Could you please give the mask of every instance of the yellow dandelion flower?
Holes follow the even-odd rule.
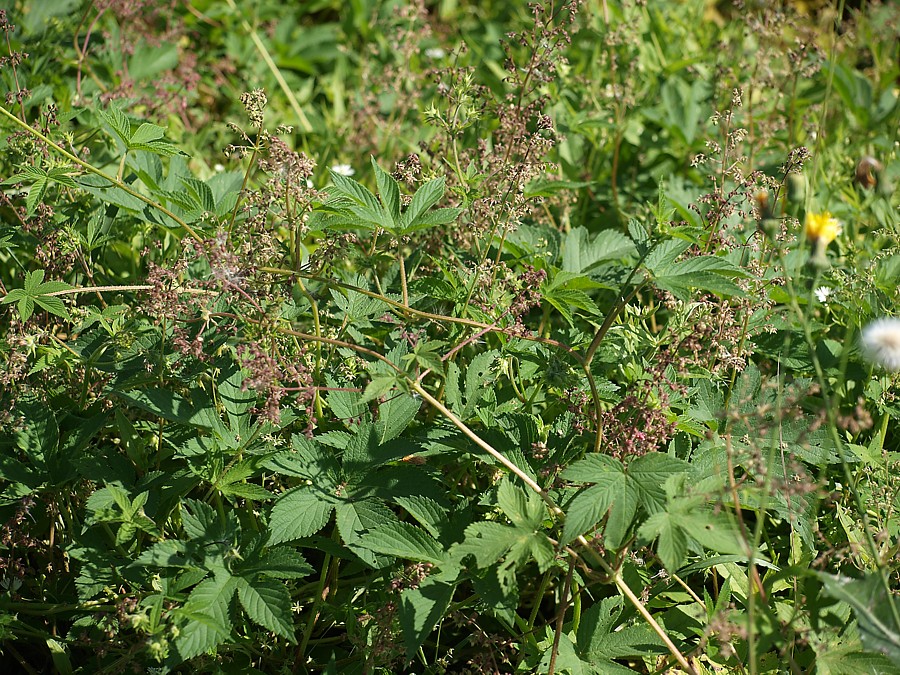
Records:
[[[819,214],[808,213],[805,220],[805,227],[806,237],[811,241],[815,243],[821,242],[823,246],[827,246],[831,242],[842,232],[842,224],[827,211]]]

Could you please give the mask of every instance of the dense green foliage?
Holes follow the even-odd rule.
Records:
[[[585,1],[534,5],[494,1],[100,2],[16,1],[2,16],[0,139],[0,659],[10,672],[373,673],[900,673],[900,406],[896,399],[900,328],[887,320],[898,304],[900,6],[867,2],[863,11],[753,3]]]

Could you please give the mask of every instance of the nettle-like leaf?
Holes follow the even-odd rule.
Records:
[[[388,524],[377,525],[366,533],[362,539],[363,545],[375,552],[408,560],[436,564],[440,564],[445,558],[443,549],[433,536],[414,526],[403,522],[396,522]]]
[[[269,521],[269,542],[273,544],[311,536],[323,528],[334,516],[336,525],[345,545],[369,565],[377,567],[390,562],[379,550],[379,545],[368,546],[365,535],[377,527],[387,527],[398,539],[408,533],[398,526],[400,521],[385,504],[385,499],[395,495],[409,496],[420,495],[433,489],[433,482],[416,467],[392,465],[416,448],[399,440],[382,442],[391,434],[384,428],[369,422],[357,427],[354,434],[325,435],[324,441],[337,443],[344,451],[339,463],[333,452],[323,448],[318,442],[295,436],[293,443],[297,452],[283,453],[266,463],[271,470],[305,479],[305,484],[292,489],[280,496],[273,507]],[[418,542],[425,548],[428,543]]]
[[[544,508],[542,501],[536,494],[514,485],[508,480],[504,480],[498,488],[498,504],[513,524],[509,526],[498,522],[480,522],[471,524],[466,528],[464,541],[452,547],[452,555],[460,560],[470,555],[474,557],[478,568],[485,568],[503,560],[499,568],[501,579],[514,575],[515,569],[531,560],[535,561],[541,573],[548,569],[555,555],[555,551],[546,534],[542,531]]]
[[[36,305],[53,314],[70,320],[68,312],[61,299],[47,295],[49,294],[73,288],[65,282],[57,281],[44,281],[45,270],[34,270],[26,275],[23,288],[19,289],[12,289],[0,302],[4,304],[17,303],[16,308],[22,321],[27,321],[32,315]]]
[[[900,612],[900,606],[895,595],[890,595],[878,573],[870,573],[860,579],[856,579],[819,572],[815,575],[822,581],[828,594],[839,601],[846,602],[852,608],[857,621],[862,645],[866,650],[884,655],[896,667],[900,667],[900,625],[895,618]]]
[[[143,508],[146,504],[150,493],[145,491],[138,494],[132,499],[126,491],[117,485],[110,485],[94,492],[88,500],[86,507],[91,516],[85,521],[90,524],[99,523],[114,523],[119,524],[116,534],[116,545],[123,546],[129,544],[137,535],[139,530],[153,537],[160,537],[161,533],[155,522],[146,515]]]
[[[476,412],[479,402],[489,395],[491,385],[500,374],[494,369],[494,365],[501,353],[496,350],[490,350],[480,353],[473,358],[466,369],[465,376],[464,391],[459,391],[460,369],[455,362],[448,363],[445,391],[445,396],[451,410],[463,419],[468,419]]]
[[[588,230],[582,225],[571,230],[565,237],[562,247],[562,252],[563,271],[578,275],[588,273],[603,263],[630,257],[636,253],[635,245],[627,236],[615,230],[610,229],[601,231],[591,240]]]
[[[38,203],[42,202],[50,185],[54,183],[69,188],[78,187],[72,176],[76,173],[67,167],[59,166],[53,167],[48,170],[40,166],[25,165],[20,168],[19,172],[4,181],[0,185],[12,185],[31,182],[26,198],[26,212],[32,216]]]
[[[649,514],[656,513],[665,506],[664,482],[670,475],[686,472],[688,466],[686,462],[662,453],[648,453],[626,465],[612,457],[597,454],[591,455],[573,464],[562,473],[562,477],[569,481],[594,484],[578,494],[568,506],[562,536],[562,543],[567,543],[596,526],[607,516],[603,539],[608,547],[616,548],[622,544],[629,532],[639,507]]]
[[[407,208],[401,211],[401,197],[399,183],[379,166],[373,157],[371,161],[375,175],[378,192],[378,198],[366,187],[354,180],[331,171],[330,175],[333,183],[329,198],[321,207],[323,214],[322,226],[330,228],[359,227],[376,230],[380,229],[396,236],[403,236],[418,231],[453,222],[463,210],[456,208],[431,209],[444,197],[446,180],[442,177],[424,183],[413,195]]]
[[[581,658],[595,668],[595,672],[633,672],[617,664],[612,660],[629,657],[639,658],[650,653],[664,653],[666,649],[659,637],[646,625],[636,625],[621,627],[619,619],[622,613],[623,599],[619,596],[606,598],[590,607],[582,616],[578,626],[577,637],[577,650]]]
[[[175,618],[183,622],[176,640],[179,661],[189,659],[209,651],[226,641],[232,633],[232,625],[229,613],[229,606],[238,586],[238,580],[227,574],[222,574],[216,577],[207,579],[196,586],[184,606],[173,612]]]
[[[133,131],[130,118],[117,106],[113,104],[106,111],[97,109],[97,114],[125,149],[130,151],[135,150],[143,150],[161,156],[188,155],[170,141],[164,139],[166,129],[157,125],[145,122]]]
[[[571,272],[561,270],[556,272],[542,284],[541,289],[542,298],[560,312],[570,325],[574,325],[574,315],[573,308],[581,309],[590,316],[597,316],[601,314],[600,309],[587,293],[586,291],[604,287],[603,285],[590,279],[589,277]]]
[[[295,644],[296,643],[291,615],[291,597],[289,591],[283,584],[272,581],[259,580],[251,582],[241,576],[237,581],[238,596],[242,606],[252,621]]]
[[[746,556],[750,551],[741,536],[740,532],[727,513],[716,513],[708,506],[703,496],[683,496],[687,491],[685,486],[686,474],[675,474],[663,482],[667,497],[665,508],[652,513],[638,530],[638,535],[645,540],[658,539],[657,550],[661,560],[668,570],[673,572],[682,566],[690,549],[699,546],[722,553]],[[755,558],[764,562],[763,553],[757,552]]]
[[[744,291],[732,280],[736,278],[745,278],[749,276],[746,271],[722,257],[710,255],[700,255],[676,261],[678,257],[690,248],[691,242],[680,239],[670,239],[660,243],[649,254],[644,262],[644,266],[651,274],[653,282],[660,289],[669,291],[679,299],[688,300],[694,290],[706,291],[725,296],[744,296]]]
[[[287,587],[278,580],[302,578],[315,572],[298,551],[284,547],[268,547],[264,536],[255,536],[249,540],[241,537],[241,527],[233,511],[227,512],[224,519],[209,505],[197,500],[187,499],[182,502],[181,519],[184,532],[188,540],[168,540],[157,543],[138,557],[132,566],[141,567],[183,568],[191,572],[192,583],[196,583],[185,604],[173,612],[173,616],[182,626],[176,645],[178,658],[187,659],[214,648],[230,638],[235,607],[231,601],[236,593],[247,617],[256,624],[290,641],[294,641],[290,594]]]

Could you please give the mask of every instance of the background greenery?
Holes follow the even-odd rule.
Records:
[[[138,2],[13,2],[3,14],[0,206],[0,656],[11,672],[608,673],[900,673],[898,406],[894,375],[867,359],[858,336],[871,320],[894,313],[898,299],[899,8],[893,4],[651,2],[517,3],[483,1]],[[828,213],[843,224],[834,240],[802,225],[828,222]]]

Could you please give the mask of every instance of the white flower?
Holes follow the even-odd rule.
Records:
[[[353,176],[355,174],[355,170],[348,164],[338,164],[332,166],[331,170],[335,173],[342,176],[349,177]]]
[[[440,59],[446,56],[446,52],[441,48],[430,48],[425,50],[425,54],[428,58],[435,59]]]
[[[900,319],[894,318],[880,318],[867,325],[862,332],[862,347],[868,359],[890,371],[900,371]]]
[[[820,303],[825,303],[828,299],[832,292],[831,288],[825,286],[821,286],[823,287],[816,288],[814,292],[816,297]]]
[[[222,172],[225,170],[225,166],[220,163],[218,163],[214,165],[213,169],[218,173],[218,172]]]

